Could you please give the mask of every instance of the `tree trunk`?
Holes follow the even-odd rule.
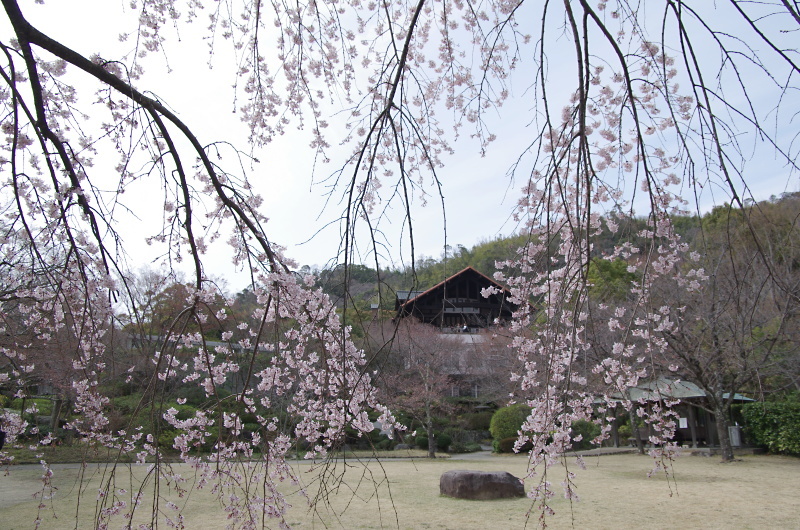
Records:
[[[58,398],[53,401],[51,416],[51,432],[55,437],[59,427],[59,421],[61,413],[62,406],[64,401],[62,398]]]
[[[434,433],[432,427],[428,429],[428,457],[434,459],[436,458],[435,452],[436,448],[436,442],[434,437]]]
[[[723,400],[718,400],[714,407],[714,411],[716,418],[716,428],[719,441],[721,458],[723,462],[729,462],[734,460],[733,450],[730,439],[729,432],[729,423],[728,418],[729,408]]]
[[[428,440],[428,457],[434,459],[437,457],[435,455],[436,443],[434,435],[433,422],[430,407],[427,407],[426,410],[426,426],[425,424]]]
[[[645,452],[644,444],[641,437],[640,429],[638,426],[637,417],[634,411],[635,406],[629,412],[630,421],[631,425],[631,431],[634,438],[636,442],[638,450],[640,454],[644,454]]]
[[[74,435],[75,431],[72,429],[63,429],[64,441],[65,445],[71,446],[74,440]],[[69,416],[69,413],[72,408],[72,400],[69,398],[65,398],[63,403],[61,407],[65,414]]]

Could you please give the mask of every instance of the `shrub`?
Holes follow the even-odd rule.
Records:
[[[446,434],[437,434],[434,439],[437,449],[442,451],[446,451],[448,446],[452,443],[452,438]],[[423,435],[416,437],[415,442],[416,446],[421,449],[428,450],[428,437]]]
[[[748,403],[742,407],[742,411],[748,436],[757,444],[774,453],[800,454],[800,403],[794,402],[769,402],[765,403]]]
[[[176,429],[169,429],[161,432],[158,437],[158,443],[162,451],[172,452],[176,451],[173,446],[175,438],[184,432],[184,431]]]
[[[197,410],[196,408],[190,405],[185,404],[181,405],[176,402],[174,403],[168,404],[166,408],[175,408],[177,411],[176,418],[180,420],[186,420],[195,417]]]
[[[239,415],[240,420],[244,423],[258,423],[258,414],[253,413],[249,412],[244,412]]]
[[[601,433],[601,427],[595,423],[583,420],[579,420],[572,423],[571,427],[572,431],[571,436],[574,440],[578,435],[582,436],[581,440],[572,442],[572,450],[581,450],[590,449],[594,445],[590,442]]]
[[[200,449],[204,451],[209,451],[213,450],[220,438],[220,427],[217,425],[215,425],[210,427],[206,427],[205,431],[209,436],[206,437],[202,445],[200,445]]]
[[[197,406],[201,406],[206,403],[208,399],[203,388],[197,385],[182,385],[175,390],[174,397],[177,398],[182,398],[187,400],[187,404]]]
[[[498,452],[503,453],[509,453],[513,452],[514,444],[515,446],[518,437],[508,437],[503,439],[498,442]]]
[[[435,436],[435,440],[436,446],[439,450],[443,451],[447,451],[452,442],[452,438],[448,435],[443,433]]]
[[[110,398],[128,395],[134,391],[134,385],[130,383],[126,383],[122,381],[110,381],[104,383],[99,386],[98,391]]]
[[[206,396],[205,391],[201,386],[195,385],[182,385],[177,388],[171,396],[173,398],[183,398],[187,400],[187,404],[199,407],[209,402],[209,398]],[[231,392],[223,387],[217,386],[216,389],[216,398],[223,399],[230,396]]]
[[[531,410],[527,405],[521,404],[516,404],[498,409],[492,416],[490,424],[490,431],[492,436],[495,441],[503,440],[512,437],[517,437],[518,432]]]
[[[143,397],[143,393],[137,393],[111,398],[111,402],[114,408],[116,408],[121,414],[130,415],[139,407]],[[146,407],[149,402],[141,403],[141,407]]]
[[[464,431],[461,427],[448,427],[444,429],[443,428],[442,433],[449,436],[451,439],[451,441],[463,441],[462,438]]]
[[[490,425],[493,414],[493,411],[484,411],[476,413],[470,414],[464,416],[464,422],[467,430],[488,431],[490,430]]]
[[[500,440],[493,440],[492,445],[494,453],[514,453],[514,446],[518,438],[517,435]],[[531,450],[533,446],[530,441],[526,441],[520,448],[519,453],[525,453]]]
[[[458,454],[463,453],[469,453],[465,444],[461,442],[452,442],[449,447],[449,452]]]
[[[449,447],[449,453],[469,453],[481,451],[482,449],[481,445],[477,443],[472,443],[452,442]]]
[[[631,438],[633,434],[631,428],[629,424],[623,424],[618,427],[618,435],[621,443],[627,443],[627,440]]]

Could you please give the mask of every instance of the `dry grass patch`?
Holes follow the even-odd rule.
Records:
[[[587,459],[587,470],[579,472],[576,480],[581,501],[573,504],[557,496],[551,503],[557,514],[546,521],[553,528],[708,528],[800,528],[797,496],[800,489],[800,459],[771,456],[747,456],[734,463],[722,464],[715,458],[689,457],[679,458],[674,467],[677,486],[660,476],[648,479],[649,458],[637,455],[618,455]],[[294,507],[286,522],[297,528],[325,527],[360,528],[521,528],[526,524],[525,514],[532,505],[528,499],[469,501],[440,497],[437,483],[442,472],[453,469],[505,470],[521,477],[525,468],[525,457],[518,456],[502,458],[494,457],[478,460],[426,460],[348,461],[324,466],[297,463],[309,493],[319,493],[317,509],[307,510],[303,499],[287,485]],[[38,503],[30,498],[41,471],[34,468],[21,468],[0,479],[0,521],[5,529],[32,528]],[[54,480],[59,489],[53,504],[57,520],[49,510],[43,512],[43,528],[74,528],[79,469],[56,469]],[[228,523],[218,504],[208,492],[195,492],[183,505],[187,528],[223,528]],[[86,496],[78,510],[78,528],[93,528],[95,506],[91,494]],[[96,491],[102,475],[102,468],[87,476],[86,491]],[[129,480],[132,487],[142,478],[145,468],[133,467]],[[548,479],[557,484],[563,479],[563,471],[555,469]],[[327,488],[319,492],[318,476],[328,476]],[[536,512],[529,524],[536,528]],[[192,472],[184,465],[183,472],[188,475]]]

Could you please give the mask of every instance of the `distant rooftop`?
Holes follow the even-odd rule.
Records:
[[[396,295],[397,299],[403,302],[407,301],[407,300],[415,298],[421,294],[426,291],[418,290],[397,290]]]

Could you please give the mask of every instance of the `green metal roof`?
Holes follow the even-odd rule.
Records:
[[[665,377],[658,378],[641,384],[628,390],[628,398],[634,401],[644,400],[647,401],[657,401],[663,399],[680,399],[705,398],[708,394],[697,385],[689,381],[673,379]],[[743,395],[737,393],[732,397],[736,401],[756,401]],[[727,399],[730,395],[730,393],[724,393],[722,398]]]

